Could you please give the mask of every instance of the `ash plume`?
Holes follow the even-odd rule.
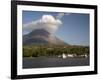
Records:
[[[60,19],[63,15],[62,16],[61,13],[59,18],[56,18],[51,15],[43,15],[39,20],[33,21],[24,25],[23,26],[23,34],[26,30],[26,32],[30,32],[36,29],[44,29],[49,32],[49,33],[54,34],[59,27],[62,23],[62,21]]]

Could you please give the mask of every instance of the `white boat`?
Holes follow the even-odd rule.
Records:
[[[87,56],[89,55],[85,54],[85,58],[89,57]]]
[[[63,59],[67,58],[67,57],[63,52],[62,57]]]
[[[72,54],[68,54],[67,57],[74,57],[74,55]]]

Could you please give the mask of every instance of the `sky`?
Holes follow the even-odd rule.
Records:
[[[49,12],[33,11],[23,11],[22,16],[22,24],[25,25],[29,24],[30,23],[35,22],[36,25],[36,21],[38,23],[42,22],[43,23],[45,22],[42,20],[46,19],[47,23],[49,21],[53,22],[53,20],[56,24],[57,27],[58,25],[57,30],[53,31],[55,32],[54,35],[55,35],[59,38],[67,43],[74,45],[83,45],[88,46],[89,44],[89,14],[77,13],[65,13],[53,12]],[[30,31],[28,29],[24,30],[24,25],[23,28],[23,34],[28,34],[26,33]],[[50,21],[48,18],[47,20],[48,16],[43,16],[45,15],[49,15]],[[34,27],[33,25],[32,27]],[[51,30],[53,30],[52,28]],[[57,18],[59,19],[56,19]],[[62,23],[59,23],[60,22]]]

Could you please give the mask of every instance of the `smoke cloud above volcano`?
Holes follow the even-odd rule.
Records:
[[[44,29],[52,34],[53,32],[53,35],[62,23],[62,21],[58,18],[56,18],[51,15],[43,15],[41,18],[35,21],[33,21],[24,25],[23,26],[23,35],[25,31],[26,32],[28,33],[36,29]]]
[[[71,14],[69,13],[59,13],[56,17],[56,19],[61,19],[64,15],[68,15],[67,16]]]

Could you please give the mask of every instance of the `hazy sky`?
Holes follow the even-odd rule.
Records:
[[[55,33],[55,35],[66,42],[70,44],[77,45],[89,45],[89,14],[85,14],[79,13],[81,14],[77,13],[65,13],[60,20],[62,23]],[[28,11],[23,11],[22,18],[23,25],[27,24],[33,21],[33,22],[38,20],[42,18],[43,15],[51,15],[55,18],[61,13],[57,12],[44,12]],[[26,31],[22,31],[25,33],[27,33],[27,29]]]

